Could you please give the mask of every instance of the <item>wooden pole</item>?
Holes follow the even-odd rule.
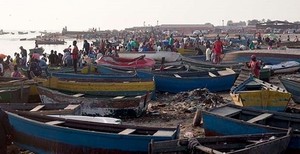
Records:
[[[197,109],[197,110],[194,117],[193,122],[193,126],[200,126],[201,125],[202,117],[202,113],[201,109]]]

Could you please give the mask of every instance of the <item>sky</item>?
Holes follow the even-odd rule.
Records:
[[[171,0],[82,0],[0,0],[0,19],[2,20],[0,24],[0,29],[7,30],[54,30],[61,31],[64,26],[68,26],[68,30],[87,30],[92,27],[102,30],[111,30],[115,29],[119,30],[131,27],[138,26],[149,25],[154,26],[158,24],[198,24],[211,23],[217,26],[222,24],[222,20],[224,20],[225,25],[229,19],[235,22],[242,21],[246,21],[250,19],[256,19],[260,20],[264,19],[277,20],[300,21],[300,0]]]

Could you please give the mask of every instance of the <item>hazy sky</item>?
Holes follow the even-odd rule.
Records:
[[[0,0],[0,18],[1,20],[0,29],[7,30],[61,30],[66,25],[69,30],[86,30],[93,27],[100,28],[101,30],[112,29],[122,29],[135,26],[143,26],[144,20],[147,25],[156,25],[158,20],[158,24],[200,24],[209,22],[215,25],[222,25],[222,19],[226,24],[228,20],[239,21],[246,21],[249,19],[263,19],[296,21],[300,21],[300,0],[171,0],[84,0]]]

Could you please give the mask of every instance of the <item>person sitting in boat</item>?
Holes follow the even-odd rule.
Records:
[[[38,59],[32,58],[30,59],[29,68],[29,74],[32,78],[33,76],[30,75],[33,74],[35,76],[40,76],[42,73],[42,68],[40,67]]]
[[[256,55],[251,55],[251,59],[249,63],[247,63],[247,67],[251,69],[251,72],[254,77],[259,78],[260,74],[261,64],[261,62],[256,59]]]
[[[299,41],[297,36],[295,36],[294,42],[298,42]]]
[[[19,70],[17,65],[14,65],[14,70],[11,74],[11,77],[20,78],[26,77],[19,71]]]

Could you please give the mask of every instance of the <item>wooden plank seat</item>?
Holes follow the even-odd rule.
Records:
[[[54,120],[56,121],[51,121],[45,123],[51,125],[56,125],[64,123],[64,121]]]
[[[183,78],[178,74],[174,74],[175,77],[178,78]]]
[[[119,134],[123,135],[127,135],[132,133],[137,130],[135,129],[130,129],[128,128],[118,133]]]
[[[215,77],[218,76],[212,73],[212,72],[208,72],[209,76],[211,77]]]
[[[79,106],[81,105],[79,104],[69,104],[68,106],[63,109],[68,110],[74,110],[75,109]]]
[[[75,97],[81,97],[85,94],[78,93],[73,95]]]
[[[30,112],[34,112],[38,111],[44,107],[46,105],[39,105],[34,108],[30,110]]]
[[[122,99],[126,96],[117,96],[112,99]]]
[[[152,135],[155,136],[173,136],[174,132],[173,131],[159,130],[157,132]]]
[[[274,114],[265,113],[260,115],[259,115],[247,121],[247,122],[251,123],[255,123],[255,122],[263,120],[273,115]]]

